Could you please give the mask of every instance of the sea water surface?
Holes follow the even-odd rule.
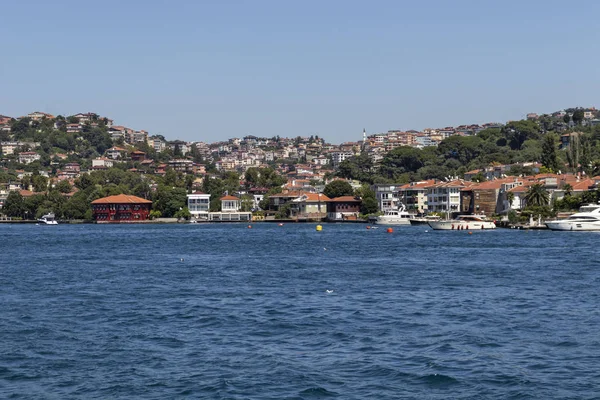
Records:
[[[323,232],[316,232],[314,224],[242,224],[132,225],[0,225],[0,398],[29,399],[335,399],[591,399],[600,397],[599,233],[497,230],[480,232],[434,231],[427,227],[397,227],[390,235],[385,228],[368,229],[362,224],[323,224]]]

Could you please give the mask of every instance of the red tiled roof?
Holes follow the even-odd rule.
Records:
[[[27,190],[19,190],[19,194],[20,193],[22,197],[30,197],[34,195],[35,193],[31,191]]]
[[[304,193],[301,197],[305,196],[306,198],[304,201],[309,203],[314,202],[324,202],[332,200],[324,194],[312,193]]]
[[[119,195],[115,195],[102,198],[92,201],[91,204],[150,204],[153,202],[136,196],[121,194]]]
[[[342,197],[337,197],[329,200],[329,202],[361,202],[361,200],[356,198],[353,196],[340,196]]]
[[[227,195],[220,198],[221,201],[226,200],[240,200],[239,198],[231,195]]]

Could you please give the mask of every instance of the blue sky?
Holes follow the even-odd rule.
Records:
[[[519,119],[529,112],[549,112],[572,106],[600,106],[598,73],[600,36],[600,1],[582,1],[572,4],[562,1],[370,1],[266,1],[176,1],[21,1],[2,1],[2,43],[0,115],[20,116],[35,110],[66,115],[90,111],[113,118],[115,123],[176,139],[214,141],[251,134],[259,136],[300,136],[318,135],[334,143],[360,139],[364,127],[368,133]]]

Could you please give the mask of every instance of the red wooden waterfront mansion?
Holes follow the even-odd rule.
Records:
[[[95,200],[91,203],[94,219],[99,223],[109,223],[132,222],[147,220],[152,206],[152,201],[130,195],[120,194]]]

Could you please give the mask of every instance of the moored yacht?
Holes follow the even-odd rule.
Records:
[[[377,217],[374,224],[385,225],[410,225],[410,220],[413,216],[412,214],[408,213],[405,209],[404,205],[400,205],[397,209],[386,210],[383,215]]]
[[[600,204],[587,205],[580,207],[580,212],[574,214],[565,219],[550,221],[546,221],[545,223],[548,228],[552,230],[573,231],[600,231]]]
[[[486,220],[484,215],[458,215],[455,219],[451,220],[430,221],[429,226],[435,230],[463,230],[468,229],[472,230],[495,229],[496,227],[495,222]]]
[[[42,216],[42,217],[38,219],[38,222],[43,224],[50,225],[56,225],[59,223],[55,220],[55,216],[54,213],[49,213]]]

